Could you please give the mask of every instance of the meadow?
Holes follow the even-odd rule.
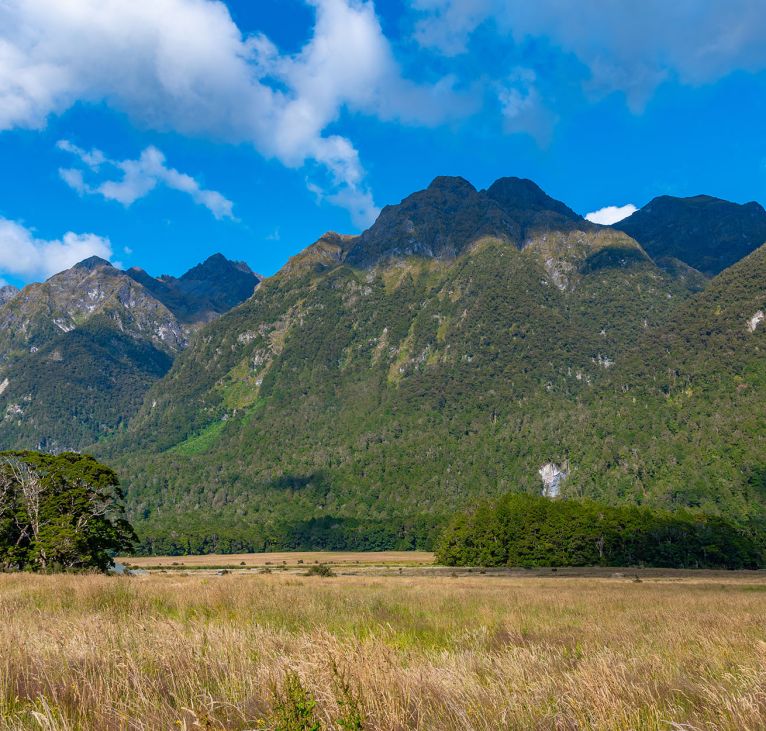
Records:
[[[144,556],[119,558],[118,562],[140,569],[169,569],[174,570],[220,568],[238,569],[242,567],[279,567],[285,565],[294,568],[301,566],[321,563],[334,566],[365,565],[388,566],[431,565],[434,560],[434,553],[422,551],[387,551],[367,552],[345,551],[317,551],[309,552],[285,551],[281,552],[231,554],[209,554],[174,556]]]
[[[318,577],[266,569],[222,575],[200,572],[153,572],[138,576],[0,574],[0,728],[65,730],[268,729],[283,731],[334,729],[428,730],[567,729],[761,729],[766,727],[766,578],[759,573],[698,573],[694,575],[570,577],[559,576],[415,575]]]

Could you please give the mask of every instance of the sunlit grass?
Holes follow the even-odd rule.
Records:
[[[294,672],[316,705],[315,713],[327,729],[334,729],[345,710],[339,688],[345,682],[357,700],[367,729],[674,729],[758,729],[766,727],[766,615],[760,578],[632,582],[626,579],[447,577],[306,577],[278,573],[217,576],[153,575],[138,577],[0,575],[0,729],[236,729],[277,728],[273,709],[288,676]]]

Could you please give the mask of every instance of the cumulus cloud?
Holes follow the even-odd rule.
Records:
[[[608,206],[586,214],[585,216],[586,220],[599,224],[606,225],[610,225],[623,220],[637,211],[637,207],[632,204],[628,204],[621,206]]]
[[[60,140],[57,147],[74,155],[95,174],[101,173],[104,167],[115,169],[120,175],[119,180],[104,180],[97,185],[87,183],[83,171],[76,168],[63,168],[59,170],[60,177],[72,188],[81,194],[96,194],[121,203],[126,206],[145,196],[160,185],[188,194],[195,202],[206,207],[217,219],[233,217],[233,203],[217,191],[204,189],[194,178],[167,166],[163,153],[154,146],[147,147],[137,160],[126,160],[118,161],[109,159],[98,149],[87,151],[66,140]]]
[[[318,164],[330,176],[326,194],[340,202],[350,201],[358,212],[357,199],[371,195],[364,182],[364,170],[351,140],[325,132],[345,109],[418,124],[432,124],[467,113],[473,107],[471,98],[456,91],[450,76],[421,86],[404,78],[369,0],[309,0],[317,15],[312,35],[298,54],[284,54],[265,36],[245,37],[233,21],[225,4],[219,0],[158,0],[149,3],[118,0],[3,0],[0,4],[0,130],[18,127],[41,128],[51,114],[61,113],[78,101],[106,102],[146,127],[253,145],[260,153],[297,169],[308,162]],[[86,180],[67,172],[68,182],[76,187]]]
[[[81,234],[67,232],[60,239],[46,240],[37,238],[31,230],[16,222],[0,217],[0,272],[6,275],[17,277],[27,280],[39,278],[47,278],[54,274],[69,268],[80,261],[94,255],[108,260],[113,256],[110,240],[90,233]]]
[[[504,130],[508,133],[525,133],[531,135],[541,146],[545,146],[550,142],[557,119],[556,115],[545,103],[537,85],[537,74],[531,69],[522,67],[515,70],[505,82],[498,85],[498,98],[503,118]]]
[[[414,36],[422,46],[437,50],[446,55],[456,55],[467,51],[471,37],[481,25],[489,26],[510,45],[519,45],[530,39],[546,39],[553,45],[579,59],[589,71],[587,90],[597,94],[623,91],[633,111],[640,111],[657,87],[667,79],[674,78],[691,85],[713,82],[736,70],[757,71],[766,68],[766,4],[759,0],[711,0],[703,4],[695,0],[645,0],[639,3],[604,2],[600,0],[540,0],[536,2],[508,2],[504,0],[412,0],[412,5],[419,14]]]

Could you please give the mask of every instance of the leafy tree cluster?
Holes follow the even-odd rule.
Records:
[[[112,565],[114,552],[131,550],[136,538],[135,533],[123,514],[122,495],[115,472],[90,456],[71,453],[56,455],[21,451],[0,453],[0,570],[28,570],[39,571],[91,569],[105,571]]]
[[[406,518],[391,518],[379,521],[327,516],[300,521],[280,519],[265,525],[235,522],[227,515],[222,521],[219,514],[212,520],[193,515],[183,515],[183,522],[173,518],[150,522],[142,526],[141,538],[135,549],[136,553],[144,555],[191,555],[213,553],[268,552],[277,550],[372,551],[395,550],[431,550],[444,522],[427,515],[417,515]]]
[[[441,535],[436,550],[437,560],[448,565],[499,566],[648,566],[652,567],[753,569],[765,566],[763,538],[739,528],[723,518],[680,511],[674,513],[628,505],[612,506],[588,500],[556,500],[521,494],[510,494],[493,501],[482,502],[473,512],[456,515]]]

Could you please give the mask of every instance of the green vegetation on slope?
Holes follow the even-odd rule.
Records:
[[[281,548],[417,548],[430,546],[445,518],[477,496],[539,489],[538,469],[546,460],[565,458],[572,420],[583,419],[591,391],[608,375],[610,364],[640,342],[645,329],[659,324],[688,292],[653,265],[630,239],[609,230],[554,234],[533,241],[522,251],[505,242],[486,238],[457,260],[405,259],[370,271],[303,258],[284,272],[263,283],[250,301],[202,331],[191,349],[179,357],[167,378],[150,392],[127,434],[105,447],[126,479],[130,512],[148,550],[174,551]]]
[[[14,364],[3,394],[7,405],[4,417],[0,422],[0,443],[12,448],[20,448],[31,445],[41,449],[55,451],[79,446],[125,425],[138,409],[148,388],[166,374],[172,363],[171,356],[151,343],[134,338],[115,329],[112,323],[100,316],[93,318],[84,325],[68,333],[58,333],[37,351],[19,357]]]

